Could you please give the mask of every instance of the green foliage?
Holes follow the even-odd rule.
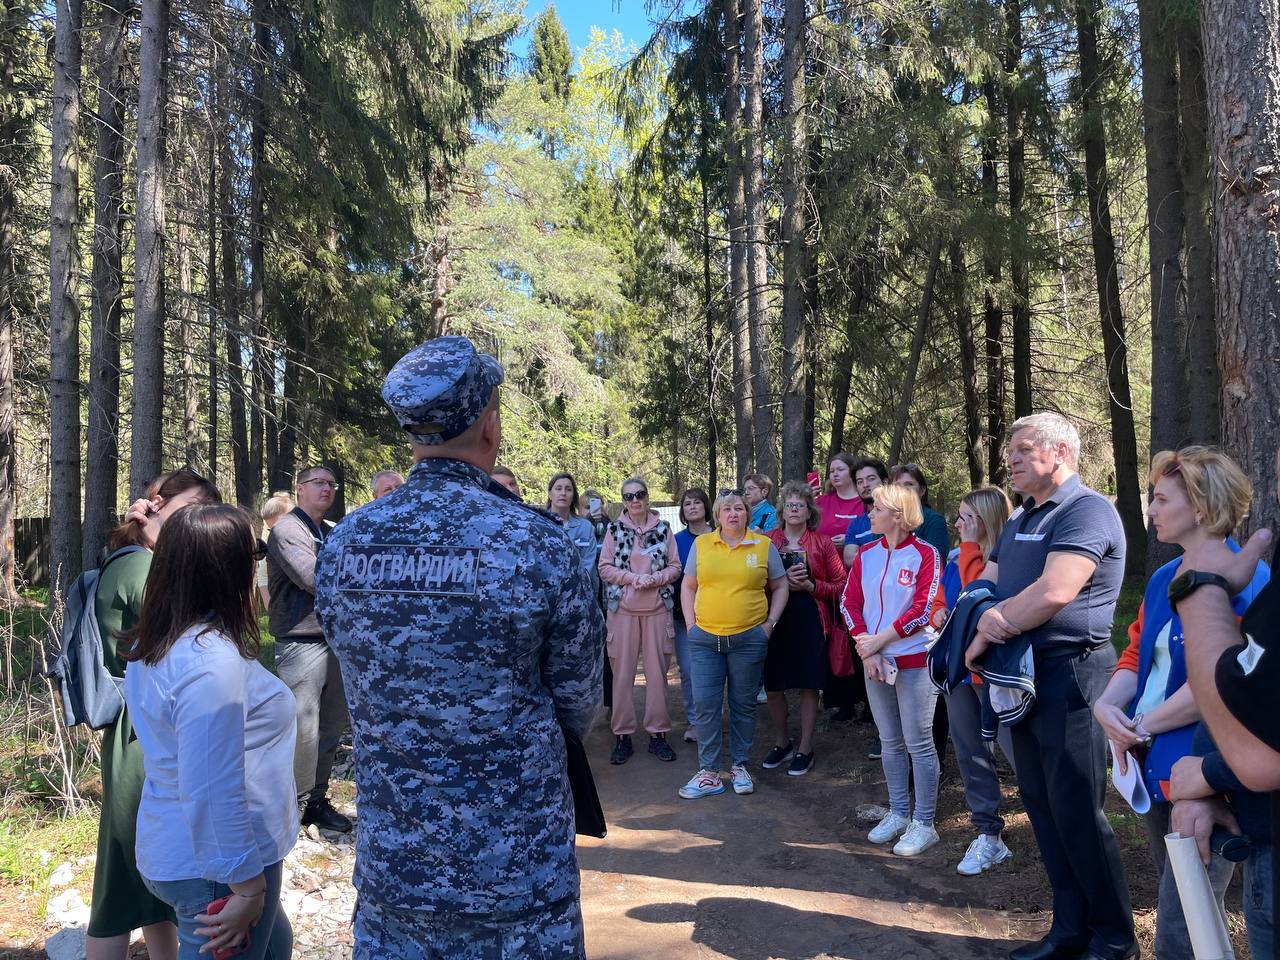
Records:
[[[543,97],[563,102],[568,100],[571,83],[572,56],[567,33],[559,17],[554,4],[549,4],[534,22],[532,43],[530,55],[530,77],[538,86]]]

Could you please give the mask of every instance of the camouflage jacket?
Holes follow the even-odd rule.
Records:
[[[521,913],[578,894],[574,821],[561,725],[584,735],[600,700],[603,647],[602,617],[572,541],[550,515],[521,503],[472,465],[449,459],[426,459],[415,465],[403,487],[347,516],[328,537],[318,559],[316,608],[342,670],[351,715],[359,812],[355,884],[362,898],[397,909],[496,915]]]

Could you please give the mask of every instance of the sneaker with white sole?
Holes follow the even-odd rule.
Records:
[[[906,830],[911,822],[906,817],[889,811],[868,834],[868,840],[874,843],[882,844],[901,836]]]
[[[775,769],[792,758],[795,752],[795,748],[794,741],[788,740],[787,744],[783,746],[774,746],[761,762],[762,767],[766,769]]]
[[[735,792],[740,795],[753,793],[754,789],[754,783],[749,773],[744,765],[736,764],[731,767],[731,775],[732,785]]]
[[[916,856],[940,841],[940,837],[934,827],[912,820],[901,838],[892,850],[895,855],[906,857]]]
[[[689,725],[684,732],[683,737],[684,742],[689,743],[695,743],[697,739],[696,728],[694,725]]]
[[[1011,858],[1012,853],[999,836],[985,835],[980,834],[969,846],[963,858],[957,866],[957,872],[964,876],[975,876]]]
[[[768,702],[768,697],[767,692],[763,686],[761,686],[758,691],[756,701],[759,704],[764,704]]]
[[[681,798],[693,799],[725,793],[726,788],[718,772],[705,769],[702,769],[686,784],[679,789],[678,794]]]

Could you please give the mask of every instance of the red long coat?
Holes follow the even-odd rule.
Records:
[[[831,639],[833,624],[839,629],[843,629],[843,623],[835,614],[835,607],[843,591],[847,574],[839,552],[830,537],[807,529],[800,539],[800,545],[804,549],[815,588],[814,596],[817,604],[825,636]],[[780,552],[786,548],[787,540],[784,530],[780,527],[767,534]]]

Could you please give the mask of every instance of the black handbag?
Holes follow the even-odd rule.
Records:
[[[562,728],[566,747],[568,777],[571,789],[575,815],[576,834],[601,838],[606,837],[607,829],[603,811],[583,743],[578,736]]]

